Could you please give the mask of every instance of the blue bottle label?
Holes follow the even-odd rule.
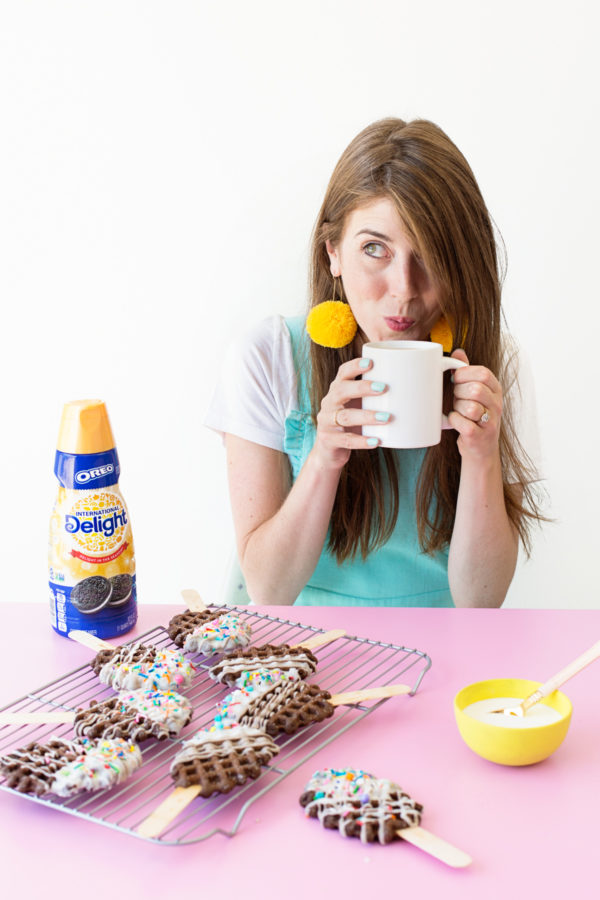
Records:
[[[119,482],[120,468],[116,447],[109,450],[95,454],[73,454],[56,451],[54,470],[56,476],[62,487],[74,490],[94,490],[113,485]]]
[[[137,620],[136,575],[121,574],[110,578],[94,575],[80,581],[72,586],[50,580],[50,604],[51,624],[58,633],[67,636],[70,630],[83,630],[102,639],[123,634],[133,628]]]

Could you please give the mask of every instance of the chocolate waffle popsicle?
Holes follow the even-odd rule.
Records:
[[[96,655],[90,664],[93,670],[102,682],[117,690],[171,690],[184,691],[190,686],[196,669],[181,652],[140,643],[126,644],[116,647],[86,632],[74,630],[69,632],[70,638],[96,651]]]
[[[251,627],[235,612],[228,608],[211,609],[206,606],[198,592],[193,589],[183,589],[181,594],[188,607],[185,611],[172,617],[167,626],[168,635],[176,645],[191,652],[225,652],[233,656],[235,651],[239,652],[250,643]],[[309,650],[313,647],[317,647],[345,634],[344,630],[336,630],[314,636],[298,646]],[[281,657],[291,649],[288,644],[281,645]],[[215,621],[227,615],[224,625]],[[262,648],[249,649],[250,656]],[[269,650],[277,645],[268,644]]]
[[[38,796],[53,794],[63,797],[69,797],[84,791],[94,791],[110,787],[122,781],[142,764],[141,752],[135,743],[119,739],[94,741],[83,739],[68,741],[52,737],[45,743],[33,742],[0,758],[0,773],[6,777],[7,786],[23,793],[32,793]]]
[[[179,647],[183,648],[186,652],[201,653],[205,655],[233,650],[245,646],[249,643],[251,634],[250,626],[240,617],[234,614],[226,608],[209,609],[195,589],[182,589],[181,594],[188,608],[183,612],[171,618],[167,627],[170,638]]]
[[[185,742],[173,760],[170,773],[177,787],[138,828],[138,833],[146,837],[155,837],[198,796],[209,797],[216,793],[228,793],[234,788],[259,777],[263,769],[278,752],[279,748],[265,732],[246,726],[235,724],[230,727],[214,726],[209,730],[198,732]]]
[[[0,758],[0,772],[6,779],[6,786],[22,793],[30,793],[41,796],[49,792],[56,772],[68,763],[76,759],[81,751],[81,746],[78,742],[66,741],[52,736],[44,743],[32,742],[5,755]]]
[[[276,645],[272,644],[248,647],[234,654],[227,655],[209,668],[209,676],[215,680],[231,686],[238,684],[244,673],[269,669],[297,672],[299,678],[306,678],[316,671],[318,663],[317,657],[309,650],[302,647],[292,647],[286,644]]]
[[[140,742],[152,737],[160,740],[176,737],[192,718],[193,709],[189,699],[174,691],[139,691],[123,692],[116,696],[100,702],[93,701],[88,708],[78,710],[74,718],[74,731],[77,736],[94,739],[101,738],[120,738]]]
[[[210,678],[232,686],[238,683],[243,673],[267,669],[275,669],[283,671],[295,671],[300,678],[306,678],[317,670],[318,658],[312,653],[312,649],[326,644],[344,635],[345,631],[338,629],[316,635],[293,647],[286,643],[278,644],[268,643],[263,645],[251,646],[233,653],[229,654],[212,666],[209,670]]]
[[[102,649],[91,662],[92,668],[102,682],[117,690],[131,690],[145,689],[157,691],[164,690],[185,691],[191,684],[196,669],[181,652],[139,643],[116,648]]]
[[[172,763],[170,772],[175,784],[180,787],[198,786],[198,794],[204,797],[208,797],[215,793],[228,793],[236,786],[245,784],[247,780],[257,778],[260,774],[263,766],[268,764],[279,749],[272,739],[261,730],[237,724],[231,727],[199,732],[183,744],[182,750],[176,755]]]
[[[192,634],[194,630],[203,626],[208,622],[216,619],[225,614],[226,610],[220,609],[210,609],[206,608],[198,610],[187,609],[183,612],[176,615],[171,618],[167,626],[167,631],[171,639],[178,647],[183,648],[186,639],[188,635]]]
[[[232,613],[225,613],[220,616],[211,620],[196,628],[186,636],[183,645],[183,651],[205,655],[212,655],[220,653],[225,653],[245,647],[250,643],[252,631],[250,625],[239,616]]]
[[[334,714],[334,707],[330,701],[331,694],[314,685],[301,680],[287,681],[265,681],[261,684],[256,682],[246,687],[236,689],[217,706],[216,722],[239,723],[265,732],[274,738],[281,733],[292,734],[301,728],[322,721]]]
[[[48,708],[32,712],[0,713],[0,725],[73,724],[75,736],[93,739],[112,739],[119,738],[139,743],[151,737],[161,740],[170,737],[176,737],[191,719],[193,712],[190,702],[182,695],[173,691],[149,691],[140,690],[120,693],[103,701],[92,701],[88,708],[80,708],[75,711]]]
[[[453,867],[463,867],[470,864],[471,859],[467,854],[422,828],[420,824],[423,807],[412,799],[398,784],[387,779],[381,779],[361,770],[328,768],[317,772],[312,776],[300,798],[300,803],[304,808],[307,816],[317,818],[325,828],[336,829],[344,837],[357,837],[364,843],[377,842],[387,844],[397,839],[406,840]]]
[[[357,704],[365,700],[381,698],[410,693],[411,688],[404,684],[389,685],[333,695],[316,685],[289,678],[289,673],[283,673],[284,679],[273,679],[271,670],[252,672],[253,680],[245,687],[239,687],[225,698],[217,707],[216,723],[231,723],[235,722],[262,730],[273,737],[283,733],[290,735],[302,728],[322,721],[333,715],[336,706]]]
[[[183,589],[180,593],[187,607],[183,612],[177,614],[171,618],[167,626],[167,630],[170,638],[178,647],[182,648],[188,635],[208,622],[218,618],[226,613],[228,609],[218,608],[209,610],[196,589]]]

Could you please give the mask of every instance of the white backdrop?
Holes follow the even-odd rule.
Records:
[[[341,150],[364,125],[386,115],[430,118],[444,128],[468,157],[506,244],[509,263],[504,295],[508,324],[529,353],[535,375],[553,524],[538,533],[532,561],[520,565],[507,602],[508,606],[599,607],[595,570],[598,508],[596,384],[600,305],[595,281],[598,235],[598,56],[590,2],[460,0],[401,0],[208,3],[146,0],[4,0],[0,5],[0,295],[2,303],[2,579],[4,599],[45,600],[47,523],[55,491],[53,455],[63,401],[98,396],[108,405],[122,465],[121,485],[132,516],[141,602],[176,602],[180,587],[196,586],[208,600],[220,599],[233,542],[221,443],[201,425],[225,345],[236,331],[271,313],[295,314],[305,306],[308,239],[327,181]]]

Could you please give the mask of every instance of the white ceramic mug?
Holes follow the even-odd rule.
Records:
[[[442,413],[443,389],[443,372],[449,369],[456,369],[467,364],[457,359],[443,356],[442,344],[432,342],[400,340],[364,343],[361,356],[372,360],[373,365],[363,377],[371,381],[385,383],[389,388],[382,394],[363,397],[362,408],[391,413],[390,420],[386,425],[367,425],[362,428],[363,436],[380,438],[380,446],[394,448],[418,448],[432,446],[441,442],[441,429],[450,427]]]

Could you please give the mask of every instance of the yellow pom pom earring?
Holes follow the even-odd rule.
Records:
[[[450,353],[453,347],[454,339],[452,331],[445,316],[443,314],[433,327],[430,334],[430,341],[441,344],[444,353]]]
[[[348,303],[335,299],[337,283],[338,279],[334,278],[333,299],[319,303],[310,310],[306,323],[306,330],[313,342],[325,347],[337,349],[347,345],[353,340],[358,326],[351,309]]]

